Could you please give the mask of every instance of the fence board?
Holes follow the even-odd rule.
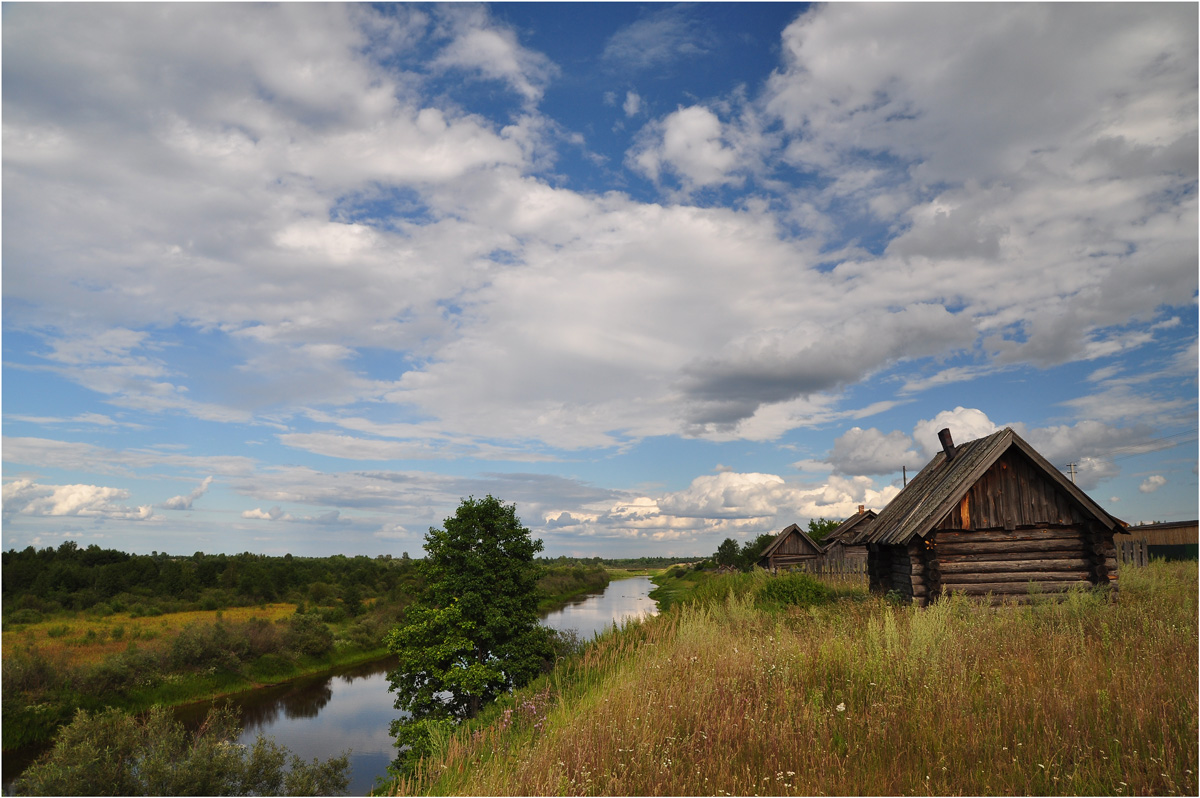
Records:
[[[1148,543],[1144,540],[1113,540],[1115,545],[1120,565],[1143,566],[1148,565]]]

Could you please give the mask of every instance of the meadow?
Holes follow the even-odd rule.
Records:
[[[414,775],[391,783],[394,794],[748,795],[991,794],[1090,795],[1197,794],[1197,563],[1156,563],[1122,570],[1117,601],[1095,591],[1072,592],[1064,601],[993,607],[954,597],[919,611],[845,586],[797,595],[798,604],[771,598],[766,573],[705,578],[669,611],[600,639],[550,675],[437,742],[435,753]]]
[[[46,658],[72,666],[98,663],[107,657],[126,651],[130,642],[149,652],[169,649],[174,639],[187,627],[199,625],[210,626],[220,621],[235,623],[258,619],[274,622],[288,617],[296,611],[297,605],[292,603],[272,603],[249,607],[230,607],[223,610],[179,612],[148,616],[117,613],[101,616],[80,613],[64,615],[21,626],[16,630],[5,632],[2,637],[3,655],[7,659],[18,651],[36,647]]]

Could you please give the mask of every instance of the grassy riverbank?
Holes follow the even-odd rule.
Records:
[[[1119,600],[1088,592],[1073,594],[1064,602],[993,608],[956,598],[923,610],[898,606],[847,587],[826,592],[765,587],[772,578],[759,573],[713,578],[695,586],[695,599],[592,644],[583,655],[446,739],[415,778],[392,785],[399,794],[1044,794],[1197,794],[1197,564],[1157,563],[1122,570]],[[809,606],[784,606],[790,594]]]
[[[542,595],[538,604],[538,611],[544,613],[561,608],[573,599],[604,590],[613,578],[612,572],[600,565],[588,566],[581,563],[569,565],[547,566],[546,572],[539,581],[538,586]]]

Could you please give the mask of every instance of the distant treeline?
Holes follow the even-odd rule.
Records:
[[[5,621],[35,623],[42,615],[85,610],[100,614],[128,612],[135,616],[194,610],[210,610],[280,601],[302,605],[341,606],[349,617],[361,614],[365,598],[405,604],[422,586],[417,562],[406,555],[302,557],[289,554],[278,556],[244,553],[234,555],[195,553],[187,557],[159,552],[141,555],[90,545],[83,549],[70,540],[55,548],[9,550],[2,553],[2,596]],[[676,563],[672,558],[603,561],[599,558],[540,558],[546,570],[539,586],[549,601],[605,588],[609,579],[603,567],[650,568]]]
[[[695,555],[694,556],[668,557],[613,558],[593,558],[609,568],[634,570],[643,569],[657,569],[666,568],[679,563],[697,563],[707,558],[703,555]]]
[[[190,556],[174,556],[157,552],[145,556],[90,545],[81,549],[71,540],[56,548],[9,550],[2,554],[2,586],[3,612],[52,613],[62,610],[91,610],[155,614],[165,612],[219,608],[280,601],[329,605],[340,601],[351,616],[360,612],[364,597],[398,598],[413,591],[417,577],[416,563],[407,558],[332,555],[328,557],[271,556],[247,553],[233,555],[196,553]]]

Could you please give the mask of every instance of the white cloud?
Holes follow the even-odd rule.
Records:
[[[1139,485],[1139,491],[1146,494],[1153,493],[1167,483],[1167,479],[1160,475],[1155,474],[1150,476]]]
[[[274,521],[289,521],[294,520],[294,516],[289,513],[284,512],[279,506],[275,506],[265,511],[260,508],[256,508],[251,510],[243,511],[241,517],[248,519]]]
[[[639,136],[639,145],[628,154],[627,164],[656,182],[668,171],[676,175],[690,188],[710,186],[739,181],[732,173],[739,164],[739,154],[725,142],[720,119],[708,107],[692,106],[677,110],[659,122],[648,125]]]
[[[614,68],[640,70],[668,66],[674,62],[702,56],[712,44],[712,34],[689,18],[685,7],[675,6],[662,8],[617,31],[606,43],[602,58]]]
[[[1102,482],[1115,477],[1120,473],[1120,468],[1109,459],[1093,457],[1083,457],[1079,460],[1075,475],[1075,484],[1084,490],[1093,490]]]
[[[3,512],[6,519],[17,515],[63,517],[81,517],[105,520],[140,521],[159,519],[153,513],[150,504],[132,508],[116,502],[130,498],[131,493],[125,489],[83,484],[65,485],[44,485],[25,479],[19,479],[3,484]]]
[[[722,538],[729,536],[744,539],[768,532],[777,532],[791,523],[806,523],[808,519],[822,517],[842,519],[855,513],[860,503],[879,510],[900,490],[892,485],[878,490],[870,478],[830,476],[824,484],[809,486],[791,484],[776,474],[726,472],[696,477],[687,488],[656,497],[642,496],[571,512],[553,511],[547,516],[549,533],[632,540],[671,541],[692,552],[713,550]]]
[[[505,82],[527,102],[531,103],[540,100],[546,84],[559,70],[545,55],[521,47],[513,31],[497,26],[483,7],[458,8],[451,6],[441,10],[452,33],[452,39],[433,61],[433,66],[440,69],[453,68],[476,72],[484,77]]]
[[[955,443],[958,444],[984,437],[998,431],[999,427],[990,420],[984,412],[977,409],[958,406],[953,410],[940,411],[934,418],[920,421],[913,427],[913,438],[917,445],[921,447],[926,457],[925,463],[942,449],[938,432],[942,429],[948,428]]]
[[[764,98],[766,110],[784,125],[786,160],[832,179],[826,192],[812,195],[819,209],[833,202],[858,202],[881,213],[880,222],[900,227],[882,257],[867,257],[844,273],[871,277],[870,288],[905,301],[918,286],[931,286],[961,302],[983,329],[1005,330],[993,346],[1001,362],[1061,363],[1137,345],[1140,335],[1119,340],[1101,331],[1195,292],[1195,202],[1186,189],[1196,178],[1196,42],[1194,9],[1175,7],[1148,16],[1129,6],[1030,5],[886,6],[862,14],[862,6],[815,6],[784,31],[785,66],[772,77]],[[1187,198],[1163,205],[1164,192]]]
[[[171,510],[188,510],[192,509],[192,503],[205,494],[213,482],[213,476],[209,476],[204,479],[202,483],[189,494],[172,497],[163,503],[163,508]]]
[[[912,448],[913,442],[909,436],[897,430],[886,434],[874,428],[865,430],[854,426],[836,440],[827,460],[839,473],[857,475],[880,475],[891,474],[906,466],[912,469],[919,469],[927,461]]]
[[[626,96],[622,108],[627,118],[631,118],[637,115],[641,111],[642,101],[640,95],[636,92],[631,90],[626,92]]]

